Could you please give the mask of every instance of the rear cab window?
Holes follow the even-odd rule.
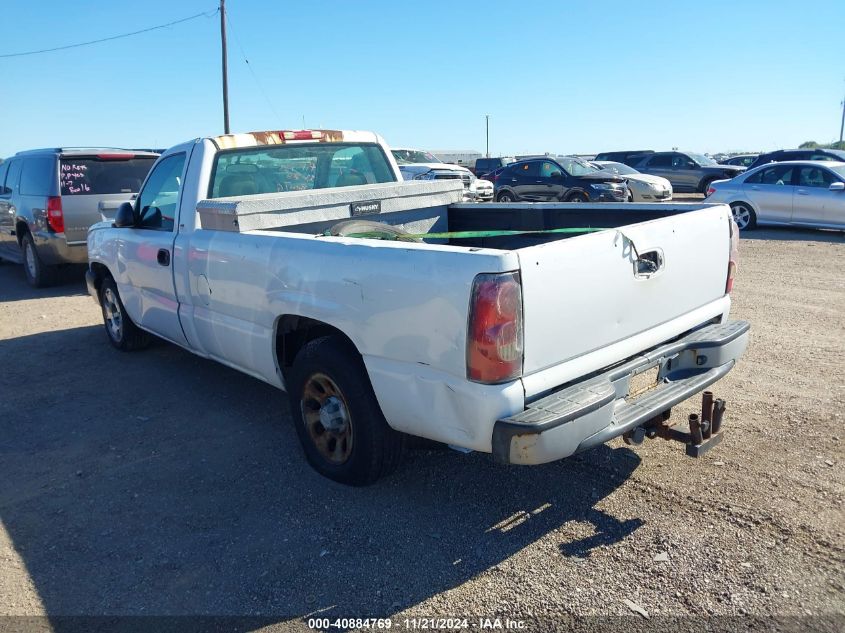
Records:
[[[139,156],[132,154],[101,154],[90,156],[62,156],[60,160],[59,177],[62,196],[120,194],[137,193],[157,157],[153,156]]]
[[[395,182],[396,178],[388,160],[380,146],[367,143],[313,143],[251,147],[242,149],[220,151],[215,158],[212,180],[208,197],[213,198],[283,192]]]

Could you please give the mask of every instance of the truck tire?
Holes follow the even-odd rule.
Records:
[[[316,471],[328,478],[347,485],[358,486],[368,485],[395,470],[400,462],[405,446],[405,436],[389,427],[379,406],[360,356],[348,342],[338,336],[326,336],[310,341],[300,350],[293,363],[289,378],[289,393],[292,417],[307,460]]]
[[[103,281],[99,291],[99,298],[103,316],[105,329],[110,342],[116,348],[122,351],[130,351],[142,349],[148,345],[151,339],[151,335],[137,327],[126,312],[125,308],[121,300],[114,280],[109,275]]]
[[[575,192],[567,197],[566,202],[580,203],[584,203],[589,202],[589,198],[585,193],[581,192]]]
[[[514,194],[509,191],[501,191],[496,198],[496,201],[502,203],[507,203],[516,202],[516,198]]]
[[[58,279],[58,269],[54,266],[49,266],[43,263],[39,256],[32,237],[30,233],[26,232],[23,236],[21,242],[22,255],[24,270],[27,282],[33,287],[38,288],[44,288],[55,284]]]
[[[714,178],[709,178],[703,182],[699,191],[699,193],[703,194],[706,198],[707,195],[707,191],[712,183],[716,180],[718,179]]]

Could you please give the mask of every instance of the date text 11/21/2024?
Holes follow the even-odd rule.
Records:
[[[460,618],[437,618],[413,617],[394,620],[390,618],[308,618],[307,625],[310,629],[327,631],[334,629],[363,629],[386,630],[394,628],[405,630],[465,630],[469,629],[486,630],[520,630],[525,629],[526,625],[525,621],[516,619],[492,617]]]

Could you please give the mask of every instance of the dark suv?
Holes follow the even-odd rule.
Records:
[[[840,150],[822,149],[807,149],[779,150],[762,154],[750,165],[748,169],[752,169],[761,165],[773,162],[793,161],[798,160],[804,161],[811,160],[820,160],[845,162],[845,151]]]
[[[710,158],[696,153],[671,151],[673,152],[656,152],[645,156],[634,166],[639,172],[660,176],[669,180],[675,193],[701,193],[706,195],[709,186],[714,180],[730,179],[746,170],[745,168],[732,165],[722,165]]]
[[[542,202],[546,201],[581,202],[626,202],[628,197],[628,191],[625,179],[607,172],[594,169],[581,159],[568,157],[530,159],[512,163],[498,171],[495,183],[495,200],[499,202],[527,201]]]
[[[654,150],[628,150],[626,151],[621,151],[605,152],[597,154],[593,160],[598,161],[605,161],[622,163],[631,166],[638,162],[647,154],[653,154]]]
[[[121,202],[132,200],[159,154],[152,152],[106,148],[52,148],[20,152],[0,164],[0,258],[23,263],[27,281],[37,288],[55,282],[58,265],[71,263],[87,263],[87,231],[92,224],[113,216]]]
[[[472,172],[478,177],[482,177],[487,174],[492,172],[499,168],[515,162],[514,157],[498,157],[494,158],[477,158]]]

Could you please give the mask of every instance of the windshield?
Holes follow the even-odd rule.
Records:
[[[688,156],[697,163],[702,166],[715,166],[719,164],[716,161],[706,156],[699,154],[690,153],[686,155]]]
[[[440,163],[442,162],[432,154],[428,152],[418,150],[402,149],[393,149],[392,153],[398,164]]]
[[[600,171],[591,166],[587,162],[577,158],[566,157],[554,159],[564,168],[564,170],[572,176],[581,176],[600,173]]]
[[[598,168],[620,175],[631,175],[640,173],[636,169],[624,164],[616,162],[607,162],[603,163],[598,163]]]

